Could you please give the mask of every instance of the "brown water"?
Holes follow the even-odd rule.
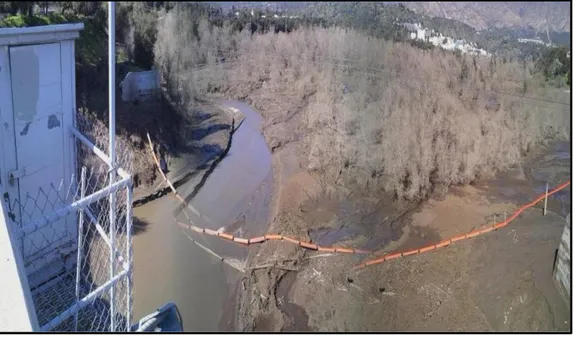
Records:
[[[134,224],[139,226],[134,237],[134,297],[133,317],[135,321],[168,302],[173,302],[179,307],[185,331],[217,331],[222,329],[221,319],[232,290],[239,273],[227,266],[192,242],[186,234],[218,254],[241,264],[247,257],[248,249],[225,242],[220,239],[194,233],[186,232],[175,224],[172,214],[179,204],[176,200],[168,196],[134,209]],[[235,101],[222,101],[221,104],[239,109],[245,116],[245,120],[235,133],[229,153],[209,176],[204,185],[191,201],[192,205],[211,222],[192,216],[192,221],[195,225],[216,230],[222,227],[238,236],[245,237],[258,236],[265,233],[267,228],[272,185],[271,155],[260,130],[261,117],[246,104]],[[177,189],[183,197],[189,196],[201,177],[197,177]],[[189,223],[181,213],[177,220]]]
[[[571,175],[571,143],[566,141],[555,141],[528,154],[521,165],[499,173],[493,178],[477,183],[476,187],[483,191],[493,201],[504,201],[513,202],[519,205],[527,203],[534,199],[545,191],[547,183],[550,190],[570,179]],[[563,217],[570,213],[571,207],[571,191],[569,187],[553,195],[548,200],[548,209]]]
[[[281,331],[288,332],[303,332],[312,331],[308,325],[309,318],[304,308],[299,305],[292,302],[290,294],[291,289],[295,281],[297,274],[293,271],[289,271],[281,278],[276,291],[277,305],[280,310],[284,312],[287,318],[287,322]]]

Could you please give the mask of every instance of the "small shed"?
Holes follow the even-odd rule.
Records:
[[[155,100],[160,92],[160,84],[158,70],[148,70],[150,71],[130,72],[128,73],[125,78],[120,84],[122,92],[121,98],[125,102]]]
[[[75,126],[75,72],[74,39],[78,38],[84,24],[79,23],[19,28],[0,29],[0,190],[4,207],[7,211],[8,219],[6,226],[16,239],[15,247],[22,255],[30,287],[34,288],[53,278],[74,264],[73,253],[77,248],[77,221],[74,213],[29,233],[23,233],[23,227],[51,214],[66,204],[67,190],[71,186],[76,170],[75,142],[69,127]]]

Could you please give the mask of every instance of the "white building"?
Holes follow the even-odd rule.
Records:
[[[426,29],[417,29],[416,34],[418,40],[425,40],[426,38]]]
[[[83,27],[81,23],[18,28],[0,28],[0,165],[0,268],[3,274],[0,295],[0,330],[10,331],[35,330],[48,331],[72,330],[93,331],[109,330],[126,331],[131,323],[131,306],[121,306],[131,302],[131,288],[127,284],[131,271],[129,241],[131,237],[131,217],[115,217],[116,211],[125,208],[127,216],[131,214],[132,196],[131,175],[120,167],[121,159],[113,160],[81,133],[75,99],[75,41]],[[106,169],[112,166],[120,178],[104,184],[109,174]],[[97,301],[109,290],[110,297],[106,304]],[[113,198],[120,189],[125,189],[125,198]],[[93,319],[105,313],[109,313],[103,323]],[[126,236],[115,236],[118,229],[125,229]],[[109,236],[104,228],[109,225]]]
[[[47,216],[37,203],[41,203],[39,191],[53,195],[54,188],[61,185],[70,186],[76,170],[75,145],[70,129],[75,126],[75,73],[74,42],[84,24],[65,24],[24,28],[0,28],[0,117],[2,127],[0,131],[0,191],[3,196],[0,221],[0,242],[3,247],[11,244],[14,257],[4,256],[0,260],[9,265],[19,264],[19,266],[5,267],[2,284],[4,291],[15,289],[17,283],[25,291],[4,293],[0,297],[0,327],[5,330],[38,329],[38,322],[34,309],[28,309],[29,316],[17,318],[19,305],[23,301],[29,304],[30,290],[47,282],[75,264],[73,252],[77,250],[78,229],[75,212],[44,227],[37,226],[35,231],[23,231],[31,224]],[[56,202],[54,209],[63,208],[64,201],[55,201],[52,195],[50,203]],[[28,203],[29,197],[36,198],[35,202]],[[6,271],[19,271],[12,276]]]
[[[434,36],[430,38],[429,37],[429,42],[433,44],[434,46],[438,46],[442,45],[444,38],[440,36]]]
[[[45,192],[53,190],[52,186],[59,187],[63,178],[64,186],[69,186],[71,177],[76,173],[73,151],[74,146],[68,130],[75,125],[75,78],[74,39],[78,37],[83,24],[68,24],[35,27],[23,29],[17,28],[0,29],[0,45],[5,48],[0,49],[0,67],[2,71],[0,81],[0,98],[1,122],[4,127],[0,131],[0,139],[3,149],[0,161],[1,192],[10,198],[11,204],[16,199],[22,203],[27,200],[27,195],[37,196],[40,188]],[[39,230],[26,235],[19,245],[26,262],[31,286],[42,283],[45,276],[53,274],[44,271],[54,259],[58,261],[63,252],[59,252],[59,246],[77,238],[77,225],[74,220],[64,218],[57,225],[53,225],[61,238],[58,244],[45,241],[45,237],[54,237],[54,230],[50,229]],[[41,210],[22,206],[17,210],[13,210],[16,223],[25,224],[34,221],[42,216]]]
[[[413,40],[420,40],[429,42],[445,50],[452,51],[458,50],[462,53],[465,53],[475,55],[487,56],[488,54],[484,49],[478,49],[475,43],[467,43],[463,40],[455,40],[450,37],[446,37],[442,34],[438,32],[424,28],[418,23],[413,24],[409,23],[401,24],[410,31],[410,38]]]

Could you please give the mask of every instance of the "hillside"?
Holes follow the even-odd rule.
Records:
[[[520,43],[515,28],[505,27],[482,31],[461,21],[415,12],[402,4],[392,5],[379,2],[344,2],[286,3],[220,2],[217,7],[204,3],[117,2],[116,7],[117,83],[108,83],[106,3],[100,2],[47,3],[56,11],[43,13],[15,2],[7,3],[0,28],[82,21],[86,26],[76,41],[78,128],[99,145],[107,145],[108,87],[115,88],[128,71],[155,69],[161,78],[162,96],[159,101],[116,102],[118,149],[124,149],[133,162],[136,201],[133,216],[133,317],[136,321],[160,303],[176,302],[186,330],[213,331],[217,325],[236,331],[532,331],[567,330],[571,311],[556,295],[550,269],[564,224],[557,211],[570,211],[569,195],[553,195],[545,216],[536,211],[513,216],[520,205],[569,178],[571,119],[570,91],[570,50],[567,46],[552,47],[536,42]],[[167,164],[168,178],[184,178],[174,183],[180,199],[162,198],[168,187],[152,194],[161,177],[150,157],[147,134]],[[200,251],[190,251],[195,245],[241,273],[236,275]],[[489,53],[472,55],[464,45],[473,41]],[[231,100],[239,100],[233,116],[225,114]],[[354,268],[363,260],[378,262],[361,271]],[[503,229],[490,226],[515,220],[518,225]],[[244,115],[246,123],[236,122],[234,116]],[[453,49],[441,48],[456,39]],[[194,215],[183,212],[186,205]]]
[[[504,27],[521,28],[533,27],[535,30],[540,31],[552,30],[558,32],[570,32],[570,3],[566,2],[402,2],[405,6],[417,12],[424,13],[433,16],[442,17],[461,21],[479,30],[484,30],[490,28],[500,28]]]
[[[491,28],[504,28],[508,27],[518,29],[532,28],[539,32],[551,31],[560,32],[570,32],[570,4],[566,2],[383,2],[387,4],[402,4],[417,13],[460,21],[479,30],[485,30]],[[225,11],[234,8],[264,8],[279,11],[299,10],[308,7],[314,7],[320,4],[309,2],[208,2],[209,4],[222,7]]]

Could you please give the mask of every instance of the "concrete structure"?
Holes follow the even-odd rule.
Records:
[[[557,287],[567,303],[570,304],[571,294],[570,295],[571,277],[571,246],[570,242],[571,238],[571,215],[569,214],[566,219],[566,223],[556,257],[554,268],[553,277]]]
[[[23,304],[16,304],[24,299],[6,301],[5,296],[14,296],[18,277],[20,288],[28,289],[24,293],[60,274],[63,270],[71,268],[75,262],[73,253],[77,248],[77,229],[76,214],[71,214],[35,231],[23,233],[22,228],[48,215],[66,203],[58,195],[58,187],[69,187],[76,170],[75,144],[70,129],[75,123],[75,72],[74,39],[78,37],[83,24],[64,24],[23,28],[0,28],[0,189],[3,214],[9,216],[0,218],[0,241],[2,248],[2,261],[6,270],[19,270],[8,282],[3,281],[2,291],[11,295],[0,295],[0,302],[11,302],[15,309]],[[11,273],[3,270],[4,278]]]
[[[160,81],[158,72],[154,69],[149,71],[137,72],[129,72],[120,84],[122,91],[122,100],[125,102],[129,102],[137,100],[140,101],[145,101],[156,96],[160,91]]]
[[[0,270],[2,274],[2,287],[0,290],[0,329],[3,331],[34,331],[38,330],[38,324],[35,309],[32,298],[21,254],[18,247],[14,245],[17,241],[8,229],[7,225],[8,223],[7,214],[4,207],[4,203],[0,203]]]

